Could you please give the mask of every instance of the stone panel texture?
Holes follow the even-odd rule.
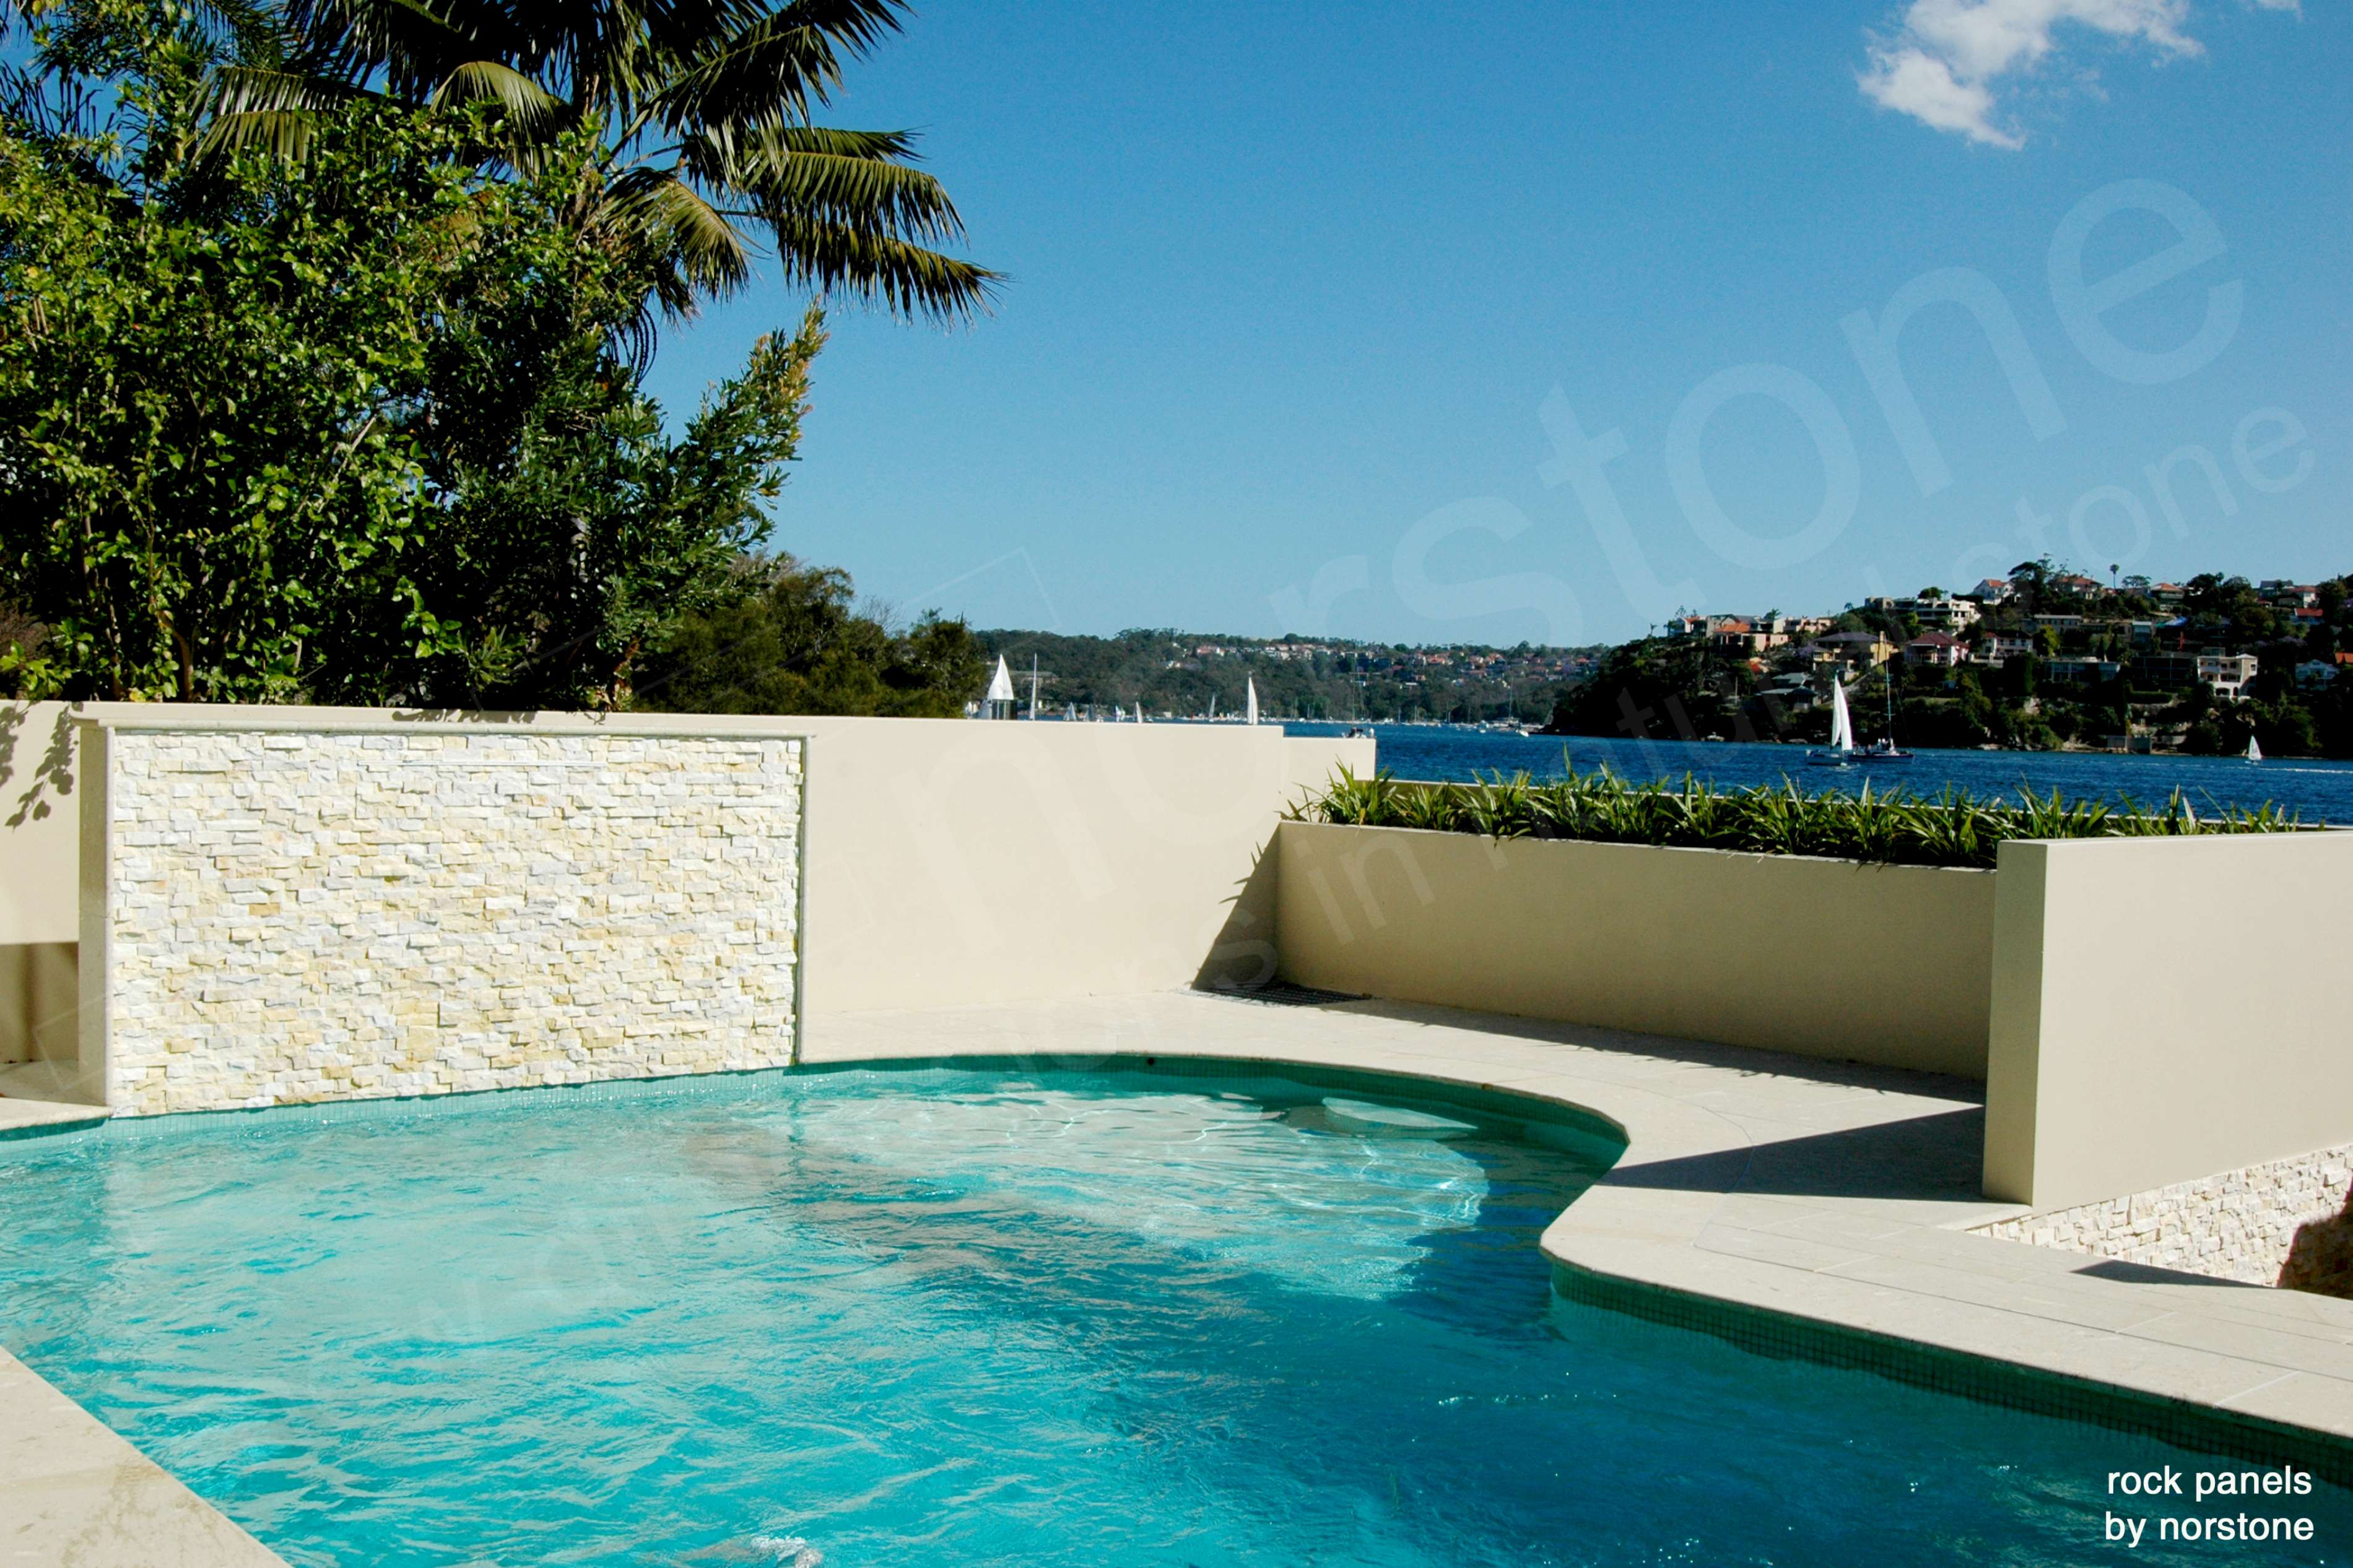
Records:
[[[2345,1145],[2092,1205],[2027,1215],[1982,1227],[1988,1235],[2141,1264],[2259,1284],[2300,1283],[2282,1278],[2302,1229],[2310,1247],[2353,1196],[2353,1145]]]
[[[476,1090],[782,1066],[794,1047],[803,744],[796,739],[510,733],[163,731],[122,728],[108,737],[105,1002],[110,1103],[133,1114]]]

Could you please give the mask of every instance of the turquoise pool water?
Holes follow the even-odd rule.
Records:
[[[2075,1563],[2125,1553],[2102,1541],[2107,1471],[2213,1464],[2139,1437],[1973,1404],[1556,1300],[1535,1236],[1616,1152],[1608,1142],[1433,1105],[1469,1133],[1324,1101],[1383,1098],[1277,1080],[930,1070],[757,1076],[712,1091],[521,1094],[332,1116],[300,1111],[193,1119],[0,1145],[0,1339],[298,1565],[673,1564],[1656,1564]],[[2324,1485],[2294,1507],[2317,1531],[2306,1547],[2141,1546],[2137,1562],[2342,1563],[2353,1550],[2353,1496]]]

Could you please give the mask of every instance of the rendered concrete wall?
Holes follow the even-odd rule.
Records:
[[[1286,822],[1278,837],[1279,942],[1284,975],[1300,983],[1368,994],[1985,1078],[1996,877],[1987,872],[1565,841],[1492,840],[1471,835]]]
[[[811,734],[809,1010],[817,1030],[828,1015],[872,1009],[1018,1001],[1263,981],[1274,973],[1272,863],[1261,863],[1282,809],[1343,765],[1371,772],[1370,741],[1285,739],[1279,727],[813,719],[797,720]]]
[[[108,1105],[138,1114],[364,1097],[425,1094],[785,1065],[795,1048],[803,742],[784,737],[468,732],[462,726],[385,726],[373,731],[238,728],[232,713],[199,729],[184,717],[92,724],[84,738],[80,1059],[102,1061]]]
[[[2346,1007],[2347,945],[2337,915],[2353,878],[2353,833],[2005,843],[2000,849],[1985,1162],[1987,1194],[2046,1209],[2095,1203],[2353,1142],[2353,1026]]]
[[[77,942],[79,930],[75,872],[79,828],[73,794],[75,776],[73,710],[66,703],[0,703],[0,947]]]

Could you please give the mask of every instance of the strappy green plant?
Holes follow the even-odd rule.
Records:
[[[2297,831],[2311,826],[2276,805],[2199,814],[2179,790],[2158,809],[2042,795],[2022,785],[2018,799],[1981,798],[1950,786],[1932,798],[1866,784],[1857,794],[1805,794],[1794,782],[1723,790],[1686,774],[1681,781],[1630,784],[1604,769],[1537,784],[1523,773],[1496,773],[1463,784],[1419,784],[1396,780],[1385,772],[1363,780],[1344,770],[1323,792],[1293,808],[1293,818],[1309,821],[1470,833],[1493,838],[1529,837],[1707,848],[1941,867],[1991,868],[2005,839],[2065,839]]]

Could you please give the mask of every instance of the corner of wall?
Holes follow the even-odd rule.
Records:
[[[77,721],[79,773],[79,940],[78,987],[79,1005],[78,1052],[81,1079],[99,1087],[100,1102],[111,1106],[116,1102],[110,1051],[110,1022],[107,1010],[110,963],[107,896],[110,866],[109,826],[112,779],[109,733],[103,725],[88,720]]]
[[[2050,844],[2013,840],[2001,843],[1998,851],[1989,1026],[1982,1191],[1989,1200],[2034,1204],[2037,1107],[2040,1082]]]

